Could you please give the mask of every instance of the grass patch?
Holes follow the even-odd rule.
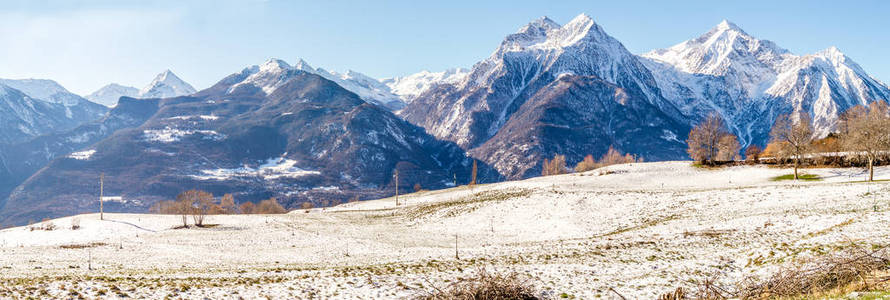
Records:
[[[92,242],[94,243],[84,244],[75,244],[63,245],[59,246],[60,248],[65,249],[80,249],[91,248],[105,246],[108,244],[101,242]]]
[[[814,174],[800,174],[798,180],[807,181],[819,181],[823,179],[819,176]],[[784,175],[778,176],[770,178],[771,181],[777,181],[794,180],[794,175],[792,174],[788,174]]]
[[[471,212],[478,208],[480,204],[488,202],[499,202],[521,197],[526,197],[531,194],[530,190],[521,189],[523,190],[505,191],[492,191],[480,192],[467,197],[452,201],[446,201],[421,205],[412,209],[408,214],[413,219],[420,218],[436,214],[446,217],[453,217],[462,214]]]

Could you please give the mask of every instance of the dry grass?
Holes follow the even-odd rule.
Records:
[[[534,289],[532,288],[527,279],[523,279],[519,274],[515,273],[499,274],[501,273],[490,273],[484,269],[480,269],[475,276],[468,278],[461,278],[443,289],[432,285],[433,291],[425,291],[416,299],[433,300],[447,299],[486,300],[513,299],[539,299]]]
[[[94,243],[82,244],[72,244],[58,246],[61,248],[64,249],[80,249],[91,248],[105,246],[108,244],[101,242],[92,242]]]
[[[782,269],[764,281],[751,283],[743,286],[738,296],[745,298],[791,297],[816,294],[857,283],[863,284],[865,289],[870,289],[869,283],[875,273],[890,269],[890,257],[884,247],[876,250],[868,250],[858,247],[854,247],[849,249],[807,260]]]
[[[885,276],[890,269],[890,255],[885,247],[870,249],[859,247],[852,247],[847,249],[826,255],[812,258],[784,267],[772,275],[762,280],[753,279],[727,286],[721,286],[715,278],[709,278],[699,283],[695,290],[689,291],[680,288],[661,295],[659,300],[694,299],[728,299],[732,298],[747,299],[797,299],[824,298],[828,295],[841,295],[855,291],[867,291],[887,289],[890,276]]]

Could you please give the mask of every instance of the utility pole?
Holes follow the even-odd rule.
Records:
[[[458,234],[455,234],[455,258],[456,260],[460,260],[458,253]]]
[[[399,173],[397,169],[396,169],[394,173],[395,181],[395,198],[396,206],[399,206],[398,195],[399,191],[398,187],[399,179],[398,181]]]
[[[100,174],[100,195],[99,199],[100,203],[100,220],[104,220],[104,172]]]

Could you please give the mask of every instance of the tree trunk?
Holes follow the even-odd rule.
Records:
[[[798,180],[799,179],[798,172],[799,163],[800,159],[799,156],[797,157],[795,157],[794,166],[794,180]]]
[[[874,169],[873,165],[874,161],[874,159],[873,158],[869,158],[869,177],[869,181],[873,181]]]

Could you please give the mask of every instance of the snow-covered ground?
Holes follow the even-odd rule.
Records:
[[[791,173],[788,169],[745,166],[711,170],[691,167],[689,161],[619,165],[583,173],[403,195],[397,207],[393,198],[344,204],[333,208],[295,211],[285,215],[210,216],[206,222],[219,225],[211,228],[172,229],[182,222],[178,216],[131,214],[106,214],[103,222],[96,213],[53,220],[57,230],[41,231],[42,223],[0,231],[0,298],[30,295],[37,297],[108,297],[259,298],[403,298],[418,295],[460,277],[472,276],[480,267],[497,272],[516,271],[529,276],[529,282],[552,298],[564,294],[584,299],[618,297],[610,288],[631,299],[648,298],[715,273],[730,281],[767,273],[798,257],[817,254],[854,243],[877,245],[890,244],[890,184],[885,182],[865,183],[862,169],[806,169],[802,172],[823,176],[822,182],[770,181],[772,177]],[[890,179],[890,167],[876,168],[876,179]],[[70,230],[73,218],[79,220],[80,230]]]

